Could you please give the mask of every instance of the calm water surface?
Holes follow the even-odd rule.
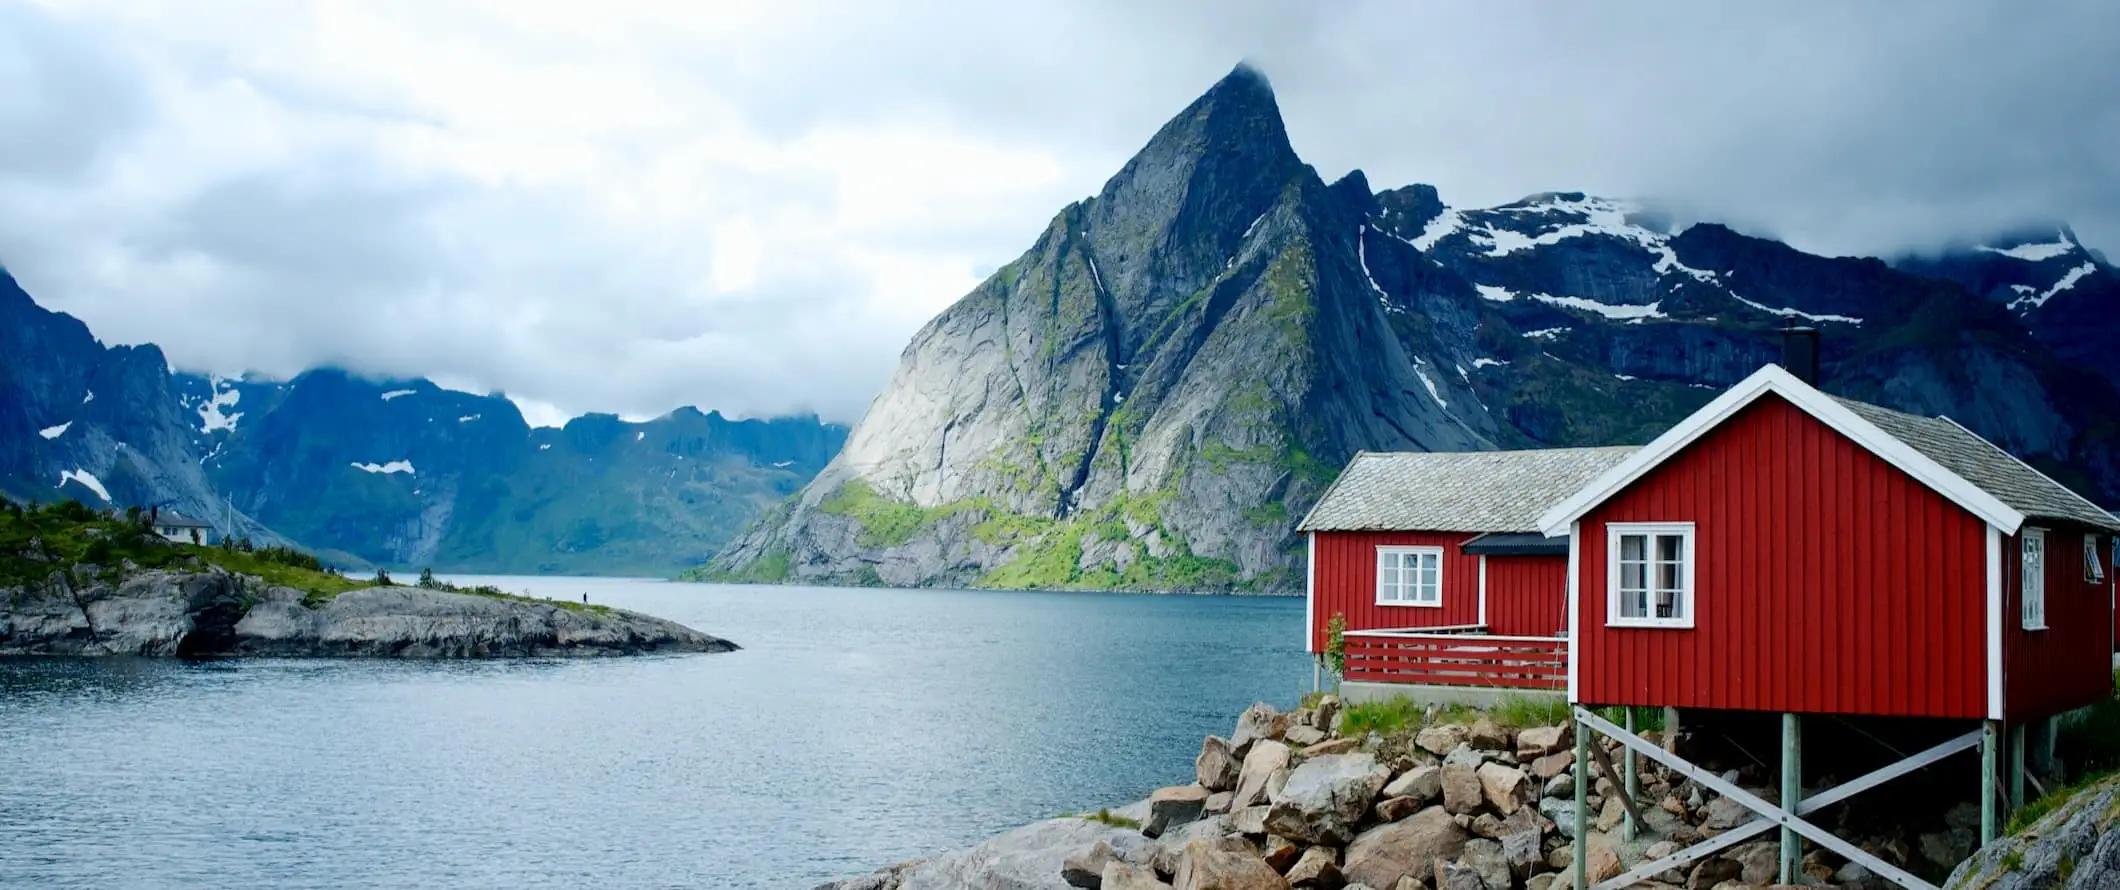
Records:
[[[1298,599],[738,587],[601,579],[493,578],[505,589],[618,605],[678,620],[747,647],[728,655],[455,663],[274,660],[194,664],[147,660],[0,660],[0,888],[400,888],[404,887],[793,888],[958,846],[1026,821],[1135,800],[1156,786],[1188,780],[1201,735],[1227,732],[1236,713],[1256,699],[1288,706],[1311,682]]]

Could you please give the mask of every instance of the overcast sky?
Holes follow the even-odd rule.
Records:
[[[179,368],[286,375],[322,363],[512,394],[539,421],[595,409],[645,417],[688,403],[744,416],[814,410],[839,421],[858,418],[916,327],[1024,249],[1062,205],[1092,193],[1170,116],[1245,57],[1272,78],[1297,150],[1329,179],[1360,166],[1377,188],[1430,181],[1456,206],[1495,204],[1547,189],[1654,198],[1822,253],[1883,253],[1917,249],[2038,219],[2067,219],[2090,245],[2120,254],[2120,2],[2014,2],[1711,3],[1294,3],[1259,0],[902,3],[385,0],[0,1],[0,259],[44,305],[80,316],[107,342],[159,342]]]

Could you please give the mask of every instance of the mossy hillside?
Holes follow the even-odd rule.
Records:
[[[106,582],[119,581],[126,565],[141,569],[204,569],[212,565],[234,574],[253,576],[268,584],[293,588],[317,596],[329,596],[370,585],[327,570],[313,557],[285,548],[250,549],[246,542],[239,546],[204,546],[168,542],[149,530],[143,519],[115,512],[97,511],[71,500],[37,507],[0,503],[0,586],[27,587],[43,583],[55,572],[75,574],[85,571]]]

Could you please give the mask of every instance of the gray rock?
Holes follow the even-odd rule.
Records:
[[[1487,890],[1486,885],[1477,871],[1468,866],[1437,859],[1432,864],[1433,879],[1436,890]]]
[[[1149,814],[1141,829],[1143,835],[1151,838],[1158,837],[1170,828],[1199,820],[1203,816],[1208,794],[1207,790],[1196,785],[1164,787],[1152,793],[1149,799]]]
[[[1268,833],[1266,819],[1271,809],[1270,805],[1257,805],[1232,811],[1227,820],[1231,829],[1247,836],[1262,836]]]
[[[1306,849],[1294,864],[1286,871],[1285,876],[1290,886],[1296,888],[1314,888],[1318,890],[1338,890],[1345,879],[1339,869],[1337,852],[1329,847],[1315,846]]]
[[[1398,776],[1381,791],[1386,797],[1408,797],[1424,803],[1438,798],[1441,793],[1440,767],[1430,765],[1417,766]]]
[[[1574,779],[1571,772],[1561,772],[1547,780],[1542,790],[1542,796],[1546,798],[1560,798],[1572,800],[1574,789]]]
[[[1354,836],[1355,829],[1391,775],[1367,752],[1311,758],[1294,769],[1273,803],[1265,822],[1268,831],[1309,843],[1343,845]]]
[[[1754,815],[1752,810],[1726,797],[1717,796],[1708,803],[1702,824],[1703,828],[1713,830],[1728,830],[1753,819]]]
[[[1227,791],[1219,791],[1211,794],[1207,797],[1204,807],[1203,812],[1207,814],[1223,814],[1229,812],[1234,796],[1233,792]]]
[[[1080,818],[1062,818],[1035,823],[1007,831],[970,847],[828,886],[848,890],[863,886],[900,890],[1055,890],[1068,886],[1061,876],[1066,860],[1101,841],[1109,845],[1122,859],[1146,854],[1149,842],[1135,831]]]
[[[1520,759],[1532,759],[1556,753],[1560,751],[1570,743],[1571,737],[1569,727],[1565,725],[1527,728],[1519,732],[1516,739],[1516,753]]]
[[[1305,725],[1292,727],[1287,731],[1284,737],[1286,742],[1294,746],[1305,747],[1318,744],[1326,740],[1327,735],[1324,731],[1317,728]]]
[[[1475,748],[1485,751],[1506,751],[1512,749],[1513,739],[1510,733],[1487,717],[1483,716],[1477,719],[1468,730],[1467,742]]]
[[[1511,867],[1500,843],[1486,838],[1471,838],[1465,845],[1458,860],[1460,864],[1473,870],[1487,890],[1513,890],[1514,881]]]
[[[1327,695],[1320,698],[1314,708],[1314,716],[1313,725],[1330,733],[1334,731],[1336,720],[1342,708],[1342,700],[1336,695]]]
[[[1269,740],[1253,744],[1244,758],[1231,807],[1236,810],[1266,802],[1268,781],[1275,771],[1286,768],[1291,758],[1291,751],[1284,743]]]
[[[1476,771],[1485,801],[1503,815],[1513,814],[1520,809],[1532,804],[1538,797],[1531,780],[1522,770],[1494,763],[1480,765]]]
[[[1080,852],[1065,859],[1062,864],[1061,877],[1070,886],[1095,890],[1101,886],[1106,867],[1110,864],[1120,862],[1120,858],[1108,841],[1100,840]]]
[[[1446,755],[1466,743],[1469,734],[1466,727],[1456,724],[1440,724],[1422,729],[1415,735],[1415,745],[1438,756]]]
[[[1395,822],[1425,808],[1426,804],[1416,798],[1408,797],[1391,797],[1379,801],[1373,811],[1378,822]]]
[[[1201,752],[1196,759],[1196,782],[1211,791],[1229,791],[1236,787],[1242,763],[1233,753],[1228,742],[1220,737],[1208,736],[1203,741]]]
[[[1552,797],[1546,797],[1539,800],[1538,812],[1556,825],[1556,831],[1564,837],[1572,840],[1575,836],[1574,807],[1572,799],[1563,799]]]
[[[1184,848],[1172,885],[1175,890],[1287,890],[1288,882],[1257,856],[1241,852],[1233,852],[1205,840],[1194,840]]]
[[[1288,715],[1280,713],[1271,705],[1261,702],[1250,706],[1240,715],[1234,731],[1229,741],[1229,746],[1234,755],[1240,758],[1246,757],[1255,743],[1264,740],[1281,740],[1289,727]]]
[[[1477,811],[1484,801],[1484,792],[1476,770],[1473,766],[1462,764],[1446,764],[1439,770],[1444,809],[1453,814],[1470,814]]]
[[[1471,766],[1476,768],[1490,759],[1488,752],[1477,749],[1468,742],[1461,744],[1443,757],[1443,765],[1459,764]]]
[[[1346,846],[1343,857],[1342,871],[1349,881],[1377,887],[1396,887],[1403,876],[1421,877],[1431,873],[1433,861],[1439,858],[1453,860],[1461,854],[1470,836],[1440,807],[1432,807],[1403,820],[1367,829]]]
[[[1119,862],[1106,863],[1100,877],[1101,890],[1170,890],[1170,885],[1156,878],[1155,873],[1150,869]]]
[[[669,621],[607,607],[582,608],[540,600],[494,597],[415,588],[381,587],[352,590],[323,602],[308,601],[302,592],[224,573],[147,571],[132,575],[116,586],[98,583],[77,590],[0,594],[0,654],[87,655],[334,657],[474,657],[608,655],[659,652],[723,652],[735,645]]]
[[[2001,837],[1955,868],[1943,890],[2046,890],[2103,890],[2120,886],[2120,823],[2111,816],[2120,810],[2120,778],[2111,778],[2077,792],[2043,818],[2016,834]]]

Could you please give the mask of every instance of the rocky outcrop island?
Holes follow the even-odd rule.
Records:
[[[424,578],[418,586],[398,586],[383,575],[364,583],[327,570],[307,555],[284,549],[187,545],[163,541],[136,518],[97,513],[72,502],[32,509],[0,501],[0,656],[328,657],[464,658],[581,656],[725,652],[737,645],[671,621],[607,606],[515,596],[490,587],[461,588]]]

